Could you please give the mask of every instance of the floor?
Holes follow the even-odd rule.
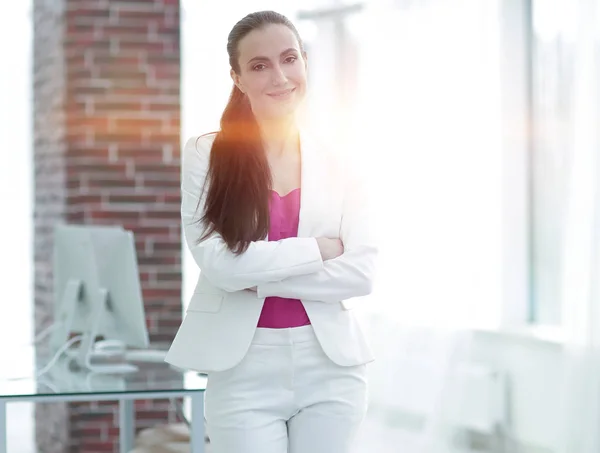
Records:
[[[375,419],[367,417],[364,423],[355,448],[352,453],[420,453],[417,447],[419,439],[410,433],[385,427]],[[9,404],[7,416],[9,421],[8,442],[8,452],[13,453],[36,453],[30,429],[32,417],[33,405],[25,403]]]

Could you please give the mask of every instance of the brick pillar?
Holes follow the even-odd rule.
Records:
[[[121,225],[135,234],[145,307],[151,342],[166,344],[172,340],[181,319],[181,238],[179,213],[180,139],[180,71],[179,0],[34,0],[34,36],[35,284],[36,325],[38,329],[50,321],[53,306],[51,257],[53,227],[58,222]],[[118,452],[118,412],[115,403],[79,404],[40,406],[36,410],[38,443],[43,452]],[[142,428],[175,417],[165,401],[145,401],[137,404],[137,427]]]

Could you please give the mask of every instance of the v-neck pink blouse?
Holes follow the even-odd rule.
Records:
[[[300,203],[300,187],[281,197],[277,192],[271,191],[270,207],[270,220],[268,240],[274,241],[297,236],[298,230]],[[258,327],[265,328],[288,328],[309,325],[310,321],[301,301],[297,299],[289,299],[278,297],[266,297],[258,323]]]

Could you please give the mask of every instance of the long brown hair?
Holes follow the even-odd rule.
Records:
[[[234,85],[220,122],[220,129],[212,145],[207,176],[203,190],[207,190],[203,214],[200,220],[208,227],[200,242],[215,232],[220,234],[230,250],[237,254],[245,252],[252,241],[264,239],[269,232],[269,201],[272,178],[267,158],[261,138],[259,128],[247,97]],[[288,18],[271,10],[251,13],[237,22],[229,34],[227,45],[230,66],[238,75],[240,71],[238,44],[251,31],[273,24],[286,25],[295,35],[302,50],[302,42],[297,30]]]

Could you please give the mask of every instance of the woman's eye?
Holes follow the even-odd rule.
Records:
[[[265,69],[266,67],[266,65],[262,64],[258,64],[253,67],[253,70],[257,71],[261,71]]]
[[[297,59],[297,57],[295,56],[291,56],[285,59],[286,64],[287,63],[292,63],[296,61]]]

